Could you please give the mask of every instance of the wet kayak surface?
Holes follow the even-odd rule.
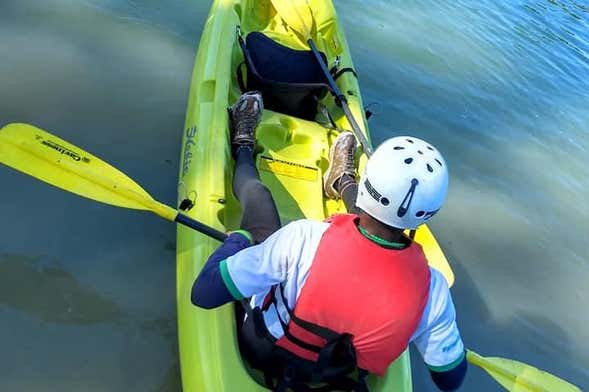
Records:
[[[447,204],[430,225],[453,267],[457,279],[452,291],[465,344],[480,353],[516,359],[544,369],[583,387],[589,386],[589,317],[584,310],[589,299],[589,254],[584,240],[589,229],[589,170],[585,163],[589,147],[589,8],[579,1],[526,1],[516,4],[464,1],[445,3],[349,0],[336,2],[358,72],[365,102],[375,114],[370,123],[375,144],[393,135],[409,134],[429,140],[443,152],[450,167],[451,181]],[[175,308],[175,232],[174,225],[145,213],[114,208],[73,196],[3,167],[0,171],[0,331],[2,343],[0,390],[176,391],[180,389]],[[209,6],[208,2],[107,0],[63,1],[4,0],[0,6],[0,125],[15,121],[33,123],[110,162],[144,186],[154,197],[168,204],[175,204],[181,134],[194,56]],[[496,391],[499,387],[483,372],[471,367],[464,390]],[[435,391],[417,352],[413,351],[415,391]]]

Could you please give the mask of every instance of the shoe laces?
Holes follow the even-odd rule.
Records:
[[[345,161],[344,172],[351,175],[353,177],[355,177],[355,143],[352,142],[346,149],[346,159]]]
[[[257,120],[255,115],[246,115],[238,119],[234,119],[235,125],[238,132],[238,133],[247,132],[252,132],[254,128],[255,128],[257,124]]]
[[[235,128],[238,133],[247,132],[251,132],[256,127],[258,122],[259,110],[255,110],[253,109],[257,106],[259,107],[259,102],[254,102],[252,103],[248,102],[243,110],[238,109],[244,103],[238,103],[235,110],[232,115]]]

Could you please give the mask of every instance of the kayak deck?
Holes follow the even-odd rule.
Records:
[[[240,26],[244,36],[250,31],[260,31],[287,46],[304,49],[302,40],[287,27],[268,0],[215,0],[200,41],[195,64],[189,98],[182,148],[179,182],[179,202],[190,198],[196,205],[185,213],[224,232],[239,228],[241,213],[240,207],[231,190],[233,165],[230,155],[227,109],[241,94],[234,72],[244,59],[236,39],[236,26]],[[184,391],[262,391],[267,390],[255,381],[241,359],[237,345],[233,306],[229,305],[213,310],[199,309],[190,303],[191,285],[209,256],[219,244],[215,241],[189,229],[178,227],[177,244],[177,297],[180,358]],[[256,162],[262,180],[271,191],[277,205],[283,225],[293,220],[304,218],[322,220],[335,213],[345,212],[344,202],[324,199],[322,177],[328,166],[329,148],[340,130],[265,109],[262,120],[257,129],[257,153]],[[317,29],[313,38],[321,51],[325,52],[330,65],[338,55],[343,67],[354,67],[331,1],[310,0]],[[407,350],[389,369],[385,377],[369,376],[370,391],[412,391],[409,354]],[[422,244],[430,262],[443,272],[450,284],[454,281],[451,269],[431,232],[424,226],[417,231],[416,240]],[[339,88],[346,93],[350,108],[364,133],[369,139],[357,80],[350,72],[338,79]],[[337,128],[350,129],[345,116],[329,96],[322,101],[334,118]],[[362,154],[358,156],[360,170],[368,159]]]

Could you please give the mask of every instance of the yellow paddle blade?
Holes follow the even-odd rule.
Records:
[[[98,158],[63,140],[31,125],[14,123],[0,129],[0,162],[6,165],[57,187],[84,197],[120,207],[143,210],[150,210],[161,216],[171,220],[175,219],[175,210],[165,206],[155,200],[135,182],[119,171]]]
[[[290,28],[301,36],[303,42],[306,42],[310,37],[313,30],[314,20],[311,9],[306,0],[270,0],[275,9],[283,20]]]
[[[467,360],[472,364],[482,368],[507,390],[513,392],[582,392],[579,388],[553,375],[529,365],[513,360],[495,357],[484,357],[470,350],[467,353]]]

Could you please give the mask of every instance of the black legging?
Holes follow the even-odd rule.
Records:
[[[269,190],[260,180],[259,173],[255,165],[252,150],[247,147],[242,147],[237,151],[233,181],[233,193],[240,202],[242,209],[242,213],[241,228],[251,233],[255,243],[261,243],[270,235],[281,227],[280,219],[278,213],[275,203]]]
[[[241,228],[251,233],[256,244],[262,242],[270,235],[281,227],[279,215],[275,203],[269,190],[261,181],[258,170],[256,168],[252,150],[246,147],[238,149],[236,156],[236,160],[233,181],[233,193],[240,202],[242,209],[242,213]],[[345,187],[342,192],[342,198],[348,212],[354,213],[358,213],[359,211],[355,204],[358,188],[356,182],[347,182]]]
[[[362,211],[355,205],[358,193],[358,185],[356,181],[351,177],[345,174],[342,178],[346,179],[345,183],[342,188],[339,189],[340,194],[345,206],[347,211],[354,214],[358,214]],[[344,182],[343,180],[340,182]]]

